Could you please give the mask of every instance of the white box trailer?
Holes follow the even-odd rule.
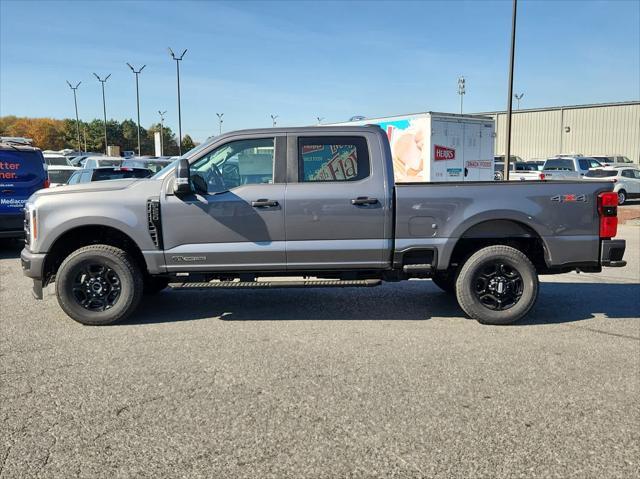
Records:
[[[491,117],[430,112],[415,114],[366,119],[338,124],[359,125],[376,124],[386,131],[391,147],[396,182],[438,182],[461,181],[494,181],[494,121]]]

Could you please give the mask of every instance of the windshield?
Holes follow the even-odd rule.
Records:
[[[50,183],[66,183],[75,170],[71,169],[67,170],[48,170],[48,175]]]
[[[569,159],[550,159],[546,161],[543,169],[546,170],[559,171],[557,170],[570,171],[574,171],[574,164],[573,160]]]
[[[98,167],[107,166],[119,166],[122,162],[122,160],[114,159],[112,160],[100,159],[96,161]]]
[[[157,178],[165,173],[170,169],[174,167],[178,163],[180,159],[178,158],[169,163],[168,162],[166,166],[158,171],[158,172],[154,174],[152,178],[156,179]]]
[[[171,162],[159,160],[125,160],[122,165],[123,167],[142,168],[148,169],[154,173],[158,172],[171,163]]]
[[[617,176],[618,172],[617,170],[604,170],[600,169],[600,170],[595,169],[597,170],[592,170],[588,171],[585,175],[587,177],[593,177],[598,178],[609,177],[613,177]]]

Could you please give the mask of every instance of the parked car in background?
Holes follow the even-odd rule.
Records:
[[[63,185],[67,183],[72,174],[77,171],[81,168],[67,165],[52,165],[47,167],[47,171],[49,182],[49,187],[55,187]]]
[[[590,156],[597,160],[604,165],[619,165],[617,164],[623,165],[628,164],[626,165],[633,164],[631,160],[624,156],[619,155],[611,156],[602,156],[599,155],[595,156]]]
[[[69,160],[72,165],[72,166],[76,166],[80,167],[83,160],[84,160],[89,157],[97,157],[104,156],[104,155],[99,153],[93,152],[85,152],[74,156],[69,156]]]
[[[574,156],[565,156],[547,159],[542,170],[540,179],[549,180],[572,180],[581,179],[591,168],[601,168],[603,165],[595,159],[590,157]]]
[[[84,159],[80,162],[80,166],[84,169],[89,169],[105,167],[110,167],[119,166],[123,163],[123,159],[119,157],[97,156],[91,156]]]
[[[134,158],[130,159],[125,159],[122,164],[123,167],[138,168],[145,168],[150,170],[154,173],[156,173],[168,165],[172,163],[172,160],[164,159],[153,159]]]
[[[521,181],[528,180],[539,180],[540,178],[537,167],[536,165],[528,162],[520,161],[512,161],[509,165],[509,179]],[[504,175],[504,162],[498,162],[494,164],[494,180],[501,181]]]
[[[24,143],[16,143],[8,140],[0,142],[0,237],[24,237],[24,217],[23,208],[29,197],[37,190],[48,187],[49,183],[47,175],[43,156],[40,150]]]
[[[71,185],[98,181],[113,180],[119,179],[136,178],[140,179],[149,177],[153,174],[150,170],[142,168],[130,168],[117,166],[113,167],[102,167],[90,169],[84,169],[74,172],[69,179],[67,184]]]
[[[590,170],[584,177],[585,180],[609,180],[615,183],[614,190],[618,196],[618,204],[622,205],[626,203],[628,199],[635,198],[640,198],[640,169],[636,168],[631,168],[627,166],[615,166]]]
[[[47,153],[48,154],[43,154],[44,160],[47,166],[72,166],[68,158],[65,156],[59,154],[55,154]]]

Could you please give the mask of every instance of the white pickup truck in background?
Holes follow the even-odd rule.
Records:
[[[591,168],[601,168],[603,165],[594,158],[577,156],[562,156],[564,157],[549,158],[545,163],[539,179],[550,180],[580,180]]]

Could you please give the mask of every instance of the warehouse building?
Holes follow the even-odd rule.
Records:
[[[546,158],[560,154],[604,155],[608,156],[621,155],[630,159],[635,163],[640,163],[640,101],[553,107],[536,109],[514,110],[512,118],[512,139],[511,154],[526,160],[538,158]],[[494,117],[496,126],[495,155],[505,155],[506,123],[506,112],[482,112],[480,114]]]

